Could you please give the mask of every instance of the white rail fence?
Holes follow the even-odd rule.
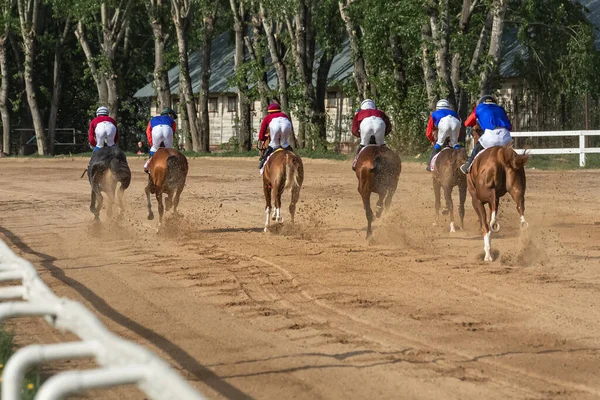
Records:
[[[157,400],[172,399],[195,400],[204,398],[166,363],[153,353],[139,345],[125,340],[108,331],[95,315],[78,302],[63,298],[58,298],[42,281],[33,265],[15,254],[4,242],[0,241],[0,282],[14,283],[0,288],[0,322],[9,318],[28,316],[43,316],[49,324],[60,330],[72,332],[79,337],[82,341],[45,345],[31,345],[18,350],[5,365],[2,376],[2,389],[0,398],[4,400],[20,400],[25,373],[39,363],[64,359],[83,358],[93,358],[100,365],[98,369],[62,372],[48,379],[41,387],[36,396],[36,400],[46,400],[61,399],[66,396],[81,391],[135,383],[149,398]]]
[[[580,167],[584,167],[586,162],[586,154],[595,153],[600,153],[600,148],[586,147],[586,137],[591,136],[600,136],[600,130],[580,130],[576,131],[570,131],[526,132],[511,132],[512,138],[521,137],[537,138],[542,137],[556,137],[579,136],[579,147],[575,148],[558,148],[536,149],[514,149],[518,152],[522,153],[527,152],[532,155],[545,155],[568,154],[579,154],[579,163]]]

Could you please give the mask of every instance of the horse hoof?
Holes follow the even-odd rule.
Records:
[[[265,233],[269,232],[268,231],[268,227],[265,227],[264,230]]]
[[[500,227],[499,223],[496,222],[492,224],[490,228],[491,228],[492,232],[496,233],[499,232],[500,228]]]
[[[456,231],[454,223],[451,223],[450,226],[450,233],[455,233]]]
[[[521,224],[521,229],[523,229],[524,230],[529,228],[529,225],[527,221],[522,221]]]
[[[487,255],[486,257],[485,255],[484,261],[489,262],[493,262],[493,260],[491,256],[492,255]]]
[[[153,215],[152,213],[148,215],[147,219],[149,220],[153,220],[154,218],[154,213]]]
[[[276,222],[281,223],[283,223],[283,219],[284,218],[280,217],[276,219]]]
[[[448,215],[449,213],[449,209],[445,208],[446,209],[443,209],[441,213],[443,214],[441,215]]]

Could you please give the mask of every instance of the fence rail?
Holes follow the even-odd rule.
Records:
[[[511,132],[511,136],[514,138],[519,137],[536,138],[547,137],[558,137],[579,136],[579,147],[575,148],[558,148],[536,149],[515,149],[517,152],[524,153],[526,152],[533,155],[546,155],[569,154],[579,154],[579,163],[580,167],[584,167],[586,162],[586,154],[595,153],[600,153],[600,148],[592,147],[586,147],[586,137],[593,136],[600,136],[600,130],[579,130],[575,131],[562,131],[518,132]]]
[[[72,332],[83,340],[76,342],[42,345],[31,345],[18,350],[5,365],[2,377],[1,400],[16,400],[20,399],[24,374],[32,367],[43,362],[65,359],[82,358],[94,358],[101,368],[91,370],[62,372],[50,378],[41,387],[35,399],[49,400],[60,399],[67,395],[86,390],[128,384],[135,384],[151,399],[172,399],[195,400],[204,398],[167,364],[152,352],[137,344],[127,341],[108,331],[98,318],[80,303],[64,298],[59,298],[43,283],[33,265],[15,254],[4,242],[0,241],[0,282],[9,282],[13,285],[0,287],[0,300],[12,300],[0,303],[0,322],[8,318],[27,316],[43,316],[50,325],[60,330]]]

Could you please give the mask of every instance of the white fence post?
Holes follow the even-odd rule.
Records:
[[[36,398],[53,399],[82,390],[120,385],[127,383],[135,384],[151,399],[201,400],[204,398],[167,364],[153,353],[139,345],[125,340],[108,331],[96,316],[80,303],[56,296],[39,277],[35,268],[30,263],[14,254],[4,242],[0,241],[0,282],[13,282],[12,286],[0,288],[0,300],[21,300],[0,303],[0,320],[24,316],[43,316],[49,324],[58,329],[69,331],[81,338],[83,342],[28,346],[16,352],[9,360],[2,374],[3,382],[1,396],[1,400],[19,400],[24,373],[31,367],[42,362],[70,358],[93,357],[101,368],[89,371],[71,371],[58,374],[43,384]]]
[[[580,151],[579,158],[579,166],[581,167],[585,167],[586,160],[585,149],[585,132],[581,130],[579,137],[579,147]]]

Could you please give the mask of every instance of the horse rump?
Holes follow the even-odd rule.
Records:
[[[523,168],[526,164],[529,158],[529,154],[524,154],[520,155],[515,152],[511,145],[506,145],[501,149],[502,156],[500,157],[504,165],[514,170],[519,170]]]
[[[285,189],[292,187],[301,187],[302,183],[300,168],[302,167],[302,163],[299,157],[292,153],[287,155],[286,166],[286,180]]]
[[[185,184],[187,173],[188,168],[187,161],[183,155],[169,155],[166,161],[168,174],[167,179],[166,186],[173,188],[177,188]]]

